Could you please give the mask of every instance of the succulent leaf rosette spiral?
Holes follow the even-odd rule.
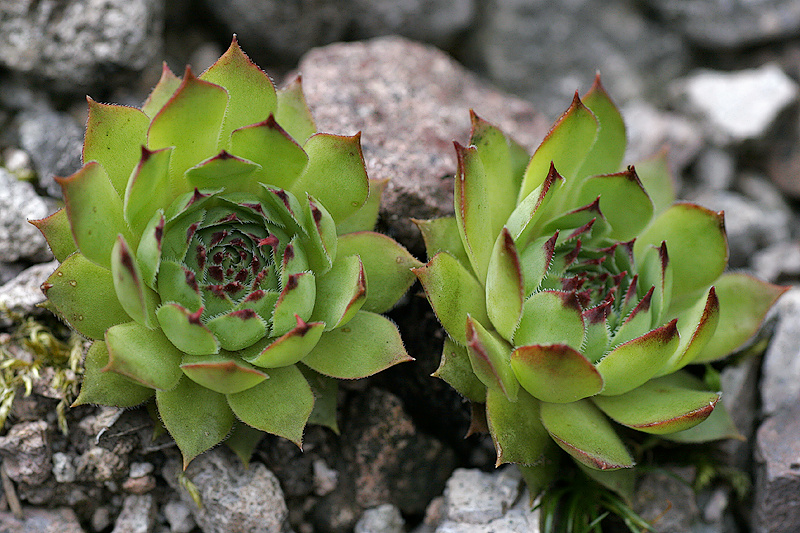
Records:
[[[429,262],[415,271],[438,318],[448,334],[437,374],[474,404],[485,404],[486,421],[496,448],[499,463],[519,463],[533,493],[551,481],[562,448],[591,476],[614,488],[628,487],[635,461],[621,434],[620,427],[685,442],[708,441],[737,434],[719,400],[720,396],[682,368],[689,364],[716,361],[740,347],[755,333],[769,308],[784,290],[740,273],[725,273],[728,251],[723,215],[690,203],[677,203],[663,156],[620,170],[627,140],[623,120],[598,79],[582,100],[578,95],[552,128],[532,157],[495,127],[474,115],[469,147],[456,144],[458,167],[455,179],[455,216],[417,222],[425,239]]]
[[[350,137],[318,133],[297,80],[278,92],[268,77],[242,53],[235,39],[226,53],[198,78],[188,69],[181,80],[167,68],[141,110],[90,101],[83,157],[85,165],[72,176],[61,179],[66,208],[36,222],[61,264],[43,287],[51,309],[93,342],[85,362],[85,379],[76,404],[93,403],[125,407],[137,405],[154,397],[159,417],[182,451],[185,463],[225,439],[245,457],[255,429],[284,437],[300,444],[307,421],[336,428],[336,379],[359,379],[409,359],[395,325],[380,314],[393,306],[415,279],[409,269],[421,264],[391,238],[373,232],[384,182],[368,180],[358,135]]]

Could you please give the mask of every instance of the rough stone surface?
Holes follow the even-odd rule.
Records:
[[[139,70],[153,61],[161,46],[162,14],[162,3],[156,0],[4,0],[0,5],[0,62],[8,68],[26,73],[48,83],[50,88],[73,93],[84,94],[87,88],[98,86],[108,74],[124,69]]]
[[[457,469],[449,479],[444,493],[445,501],[445,514],[447,519],[464,523],[485,524],[497,518],[502,517],[518,498],[520,493],[521,479],[517,470],[513,468],[507,468],[494,473],[486,473],[479,470]]]
[[[52,257],[44,237],[35,227],[27,222],[28,219],[39,219],[48,215],[48,208],[44,200],[37,195],[32,185],[28,183],[19,181],[5,169],[0,168],[0,247],[3,251],[2,261],[11,262],[23,259],[34,261],[44,261]]]
[[[752,266],[757,276],[762,279],[775,283],[775,282],[782,283],[790,281],[797,283],[800,279],[800,243],[796,242],[782,242],[770,246],[754,255],[752,262]]]
[[[182,501],[174,500],[166,503],[163,507],[162,511],[169,524],[171,533],[190,533],[196,526],[191,510],[190,505]]]
[[[756,421],[758,400],[758,381],[760,373],[761,359],[757,357],[749,357],[735,365],[728,365],[722,371],[720,376],[723,392],[721,400],[725,408],[731,416],[735,426],[744,438],[741,440],[731,438],[718,444],[729,456],[729,462],[745,471],[749,466],[752,446],[750,437],[754,434]]]
[[[685,533],[693,530],[693,524],[700,522],[700,511],[696,502],[696,496],[690,484],[695,474],[694,469],[687,467],[674,467],[664,471],[655,471],[647,473],[639,482],[634,497],[633,508],[644,520],[653,523],[659,533]]]
[[[796,288],[785,293],[777,303],[773,311],[778,320],[770,344],[765,353],[760,387],[762,407],[762,412],[767,416],[772,415],[782,409],[797,405],[797,400],[800,395],[800,289]]]
[[[0,286],[0,307],[16,313],[28,315],[38,314],[42,310],[35,306],[45,300],[40,287],[55,270],[59,264],[55,261],[46,263],[34,265],[26,269],[10,281]],[[0,317],[0,325],[7,326],[11,323],[4,317]]]
[[[713,190],[725,190],[731,188],[734,182],[736,167],[736,162],[734,156],[731,151],[720,148],[710,147],[702,152],[698,157],[695,167],[695,176],[702,185],[702,187]]]
[[[233,531],[247,531],[253,533],[282,533],[287,516],[287,509],[280,486],[276,477],[262,463],[251,463],[247,469],[227,450],[217,448],[194,459],[185,472],[186,476],[198,489],[203,505],[199,510],[185,489],[180,490],[182,499],[190,506],[196,523],[204,533],[227,533]],[[173,463],[165,474],[167,478],[174,479],[180,467],[178,463]]]
[[[9,512],[0,512],[0,533],[84,533],[77,516],[73,510],[68,508],[47,509],[32,507],[23,507],[23,519],[19,519]]]
[[[646,4],[657,14],[659,18],[685,35],[696,44],[705,47],[719,49],[739,48],[780,38],[796,36],[800,31],[800,4],[792,0],[748,0],[744,1],[716,0],[646,0]]]
[[[354,533],[404,533],[404,521],[399,509],[393,505],[389,504],[383,504],[366,510],[356,524],[354,529]]]
[[[759,533],[795,533],[800,522],[800,502],[797,497],[800,492],[800,441],[797,437],[800,433],[800,408],[796,401],[791,405],[787,405],[787,409],[768,419],[760,428],[757,434],[756,455],[759,464],[757,469],[755,495],[755,523],[754,532]]]
[[[708,136],[719,144],[733,143],[760,138],[765,134],[783,109],[798,97],[798,85],[782,71],[780,67],[774,64],[767,64],[757,68],[733,72],[700,71],[679,82],[675,90],[685,98],[688,109],[703,117]]]
[[[54,198],[60,198],[62,194],[60,185],[53,180],[55,176],[64,177],[68,176],[80,169],[84,130],[70,115],[54,111],[45,107],[40,107],[33,111],[26,111],[19,117],[19,138],[21,147],[30,154],[38,177],[39,186]]]
[[[47,422],[41,420],[34,422],[25,422],[13,425],[6,435],[0,438],[0,454],[3,458],[2,466],[10,479],[16,482],[31,485],[39,485],[49,478],[52,470],[51,449],[51,437]]]
[[[651,22],[630,2],[607,2],[603,0],[490,0],[483,3],[478,23],[469,38],[468,50],[464,55],[465,62],[476,67],[503,87],[536,103],[554,120],[568,106],[575,91],[588,89],[597,70],[603,74],[604,83],[619,103],[647,93],[662,94],[664,84],[683,71],[688,58],[687,48],[678,36]]]
[[[154,496],[146,493],[145,495],[129,495],[125,497],[121,511],[115,522],[114,528],[112,533],[152,533],[155,524],[156,514],[156,504]]]
[[[532,150],[540,142],[548,127],[547,122],[523,101],[503,94],[483,83],[440,51],[396,37],[333,45],[309,52],[299,64],[304,90],[320,131],[351,135],[360,131],[367,171],[372,179],[392,178],[383,197],[381,212],[392,236],[415,251],[423,251],[421,236],[409,218],[425,219],[452,214],[453,175],[457,167],[452,141],[468,142],[470,127],[469,108]]]

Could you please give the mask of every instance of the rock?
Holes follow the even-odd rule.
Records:
[[[47,509],[32,507],[23,507],[23,518],[19,519],[9,512],[0,512],[0,533],[84,533],[77,516],[73,510],[68,508]]]
[[[37,228],[26,221],[42,218],[48,215],[48,207],[44,200],[38,196],[30,183],[18,181],[6,169],[0,168],[0,247],[3,251],[2,261],[11,262],[23,259],[36,262],[46,261],[52,257],[48,248],[46,241]]]
[[[493,0],[484,3],[475,28],[470,34],[463,60],[506,89],[535,103],[553,119],[567,108],[576,90],[584,91],[588,89],[596,72],[601,71],[605,85],[619,104],[647,95],[657,99],[667,82],[683,72],[688,61],[688,50],[679,36],[652,22],[631,2],[606,2],[602,0],[569,0],[547,1]]]
[[[197,488],[203,505],[202,509],[197,508],[186,489],[180,489],[181,498],[189,505],[197,524],[204,533],[227,533],[233,531],[247,531],[253,533],[279,533],[283,531],[288,512],[278,480],[263,464],[252,462],[247,469],[225,449],[217,448],[195,458],[184,472],[186,476]],[[165,476],[174,481],[180,466],[174,462]]]
[[[58,483],[73,483],[76,479],[76,470],[70,455],[62,452],[55,452],[52,458],[53,466],[52,470],[54,477]]]
[[[169,524],[171,533],[189,533],[197,526],[192,516],[190,505],[182,501],[173,500],[168,502],[163,506],[162,511]]]
[[[531,150],[540,142],[547,129],[548,123],[522,100],[504,95],[478,79],[439,50],[395,37],[354,43],[338,44],[310,51],[299,64],[307,100],[320,130],[352,135],[360,131],[365,160],[370,177],[374,179],[392,178],[383,196],[381,213],[389,228],[388,232],[415,253],[423,253],[422,239],[409,217],[424,219],[453,214],[453,175],[457,167],[452,141],[468,142],[470,127],[469,109],[473,108],[478,115],[502,128],[506,133]]]
[[[323,496],[331,492],[336,489],[338,482],[338,472],[328,466],[326,462],[322,459],[317,459],[312,463],[314,478],[314,493],[319,496]]]
[[[101,86],[108,81],[108,75],[124,70],[137,71],[151,63],[160,49],[163,23],[161,2],[154,0],[19,0],[11,2],[4,2],[0,8],[0,61],[6,68],[26,73],[40,81],[46,82],[51,89],[77,94],[85,94],[89,88]]]
[[[155,498],[149,494],[143,495],[129,495],[124,498],[122,510],[116,520],[112,533],[151,533],[155,525],[156,513],[156,505]]]
[[[746,438],[742,440],[734,439],[728,439],[719,443],[719,447],[723,449],[728,455],[726,462],[743,470],[749,468],[752,448],[750,437],[754,434],[757,411],[758,397],[758,383],[761,367],[761,359],[757,357],[749,357],[736,364],[730,364],[724,367],[720,375],[723,393],[720,400],[730,415],[737,429]]]
[[[778,318],[772,339],[765,353],[760,388],[762,413],[767,416],[775,415],[779,410],[797,405],[797,399],[800,395],[800,288],[795,288],[783,294],[771,313]]]
[[[23,149],[30,154],[38,179],[39,186],[51,197],[58,198],[62,196],[61,186],[53,180],[55,176],[66,177],[80,169],[84,131],[70,115],[52,110],[47,107],[39,107],[35,110],[23,112],[18,119],[20,144]]]
[[[707,0],[646,0],[645,4],[663,21],[701,47],[715,49],[724,49],[739,48],[795,36],[800,32],[800,6],[792,0],[749,1]]]
[[[405,523],[398,508],[390,504],[384,504],[379,506],[366,510],[356,524],[354,529],[354,533],[403,533]]]
[[[675,91],[684,98],[687,110],[700,116],[710,139],[718,144],[723,145],[761,138],[765,135],[781,111],[798,98],[798,85],[775,64],[766,64],[758,68],[733,72],[721,72],[702,70],[677,83]]]
[[[796,401],[786,405],[786,409],[766,420],[758,430],[756,445],[756,458],[759,464],[756,471],[754,531],[758,533],[795,533],[800,522],[800,501],[797,497],[800,492],[800,441],[797,437],[800,433],[800,408]]]
[[[88,481],[96,483],[102,483],[121,479],[128,469],[127,455],[118,453],[99,446],[93,446],[73,460],[75,467],[77,478],[82,481]]]
[[[775,283],[797,282],[800,281],[800,243],[796,242],[781,242],[770,246],[758,252],[753,256],[752,263],[752,267],[757,277]]]
[[[25,422],[13,425],[5,436],[0,437],[0,454],[3,458],[2,466],[10,479],[16,482],[31,485],[38,485],[44,483],[50,476],[53,467],[51,455],[51,437],[47,422],[42,420],[34,422]]]
[[[725,190],[731,188],[734,180],[736,168],[736,162],[734,157],[729,150],[713,147],[708,147],[698,156],[694,171],[695,178],[700,182],[703,189],[720,190]]]
[[[639,481],[634,497],[633,508],[644,520],[655,525],[659,533],[685,533],[693,530],[693,525],[701,521],[700,511],[696,502],[696,497],[691,485],[695,473],[692,467],[672,467],[662,471],[657,470],[646,473]]]
[[[35,306],[40,303],[46,301],[40,287],[55,270],[59,264],[55,261],[50,262],[31,266],[23,271],[13,279],[0,286],[0,308],[26,316],[40,314],[43,310]],[[0,326],[7,327],[11,325],[11,321],[5,317],[0,317]]]

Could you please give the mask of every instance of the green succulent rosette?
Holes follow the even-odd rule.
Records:
[[[336,428],[336,379],[359,379],[409,359],[395,325],[379,313],[389,310],[415,280],[410,268],[421,265],[400,244],[373,231],[384,182],[368,179],[358,138],[318,133],[303,96],[299,79],[278,92],[268,77],[245,56],[234,39],[228,51],[198,78],[188,68],[182,80],[166,69],[142,109],[90,102],[83,156],[85,165],[74,175],[59,180],[67,207],[36,223],[61,264],[43,287],[50,308],[93,343],[86,358],[84,382],[76,404],[94,403],[123,407],[138,405],[154,397],[159,416],[183,454],[185,462],[225,439],[246,458],[254,440],[252,428],[281,436],[300,444],[307,421]]]
[[[688,364],[720,360],[746,343],[759,327],[768,309],[785,289],[740,273],[726,273],[728,250],[722,214],[690,203],[676,203],[671,179],[663,156],[620,169],[627,142],[623,120],[598,79],[582,100],[577,96],[532,156],[495,127],[474,115],[469,147],[456,144],[458,168],[455,180],[455,216],[417,222],[425,239],[429,262],[415,271],[438,318],[448,334],[437,374],[473,403],[483,405],[499,463],[518,463],[534,493],[554,479],[561,448],[593,477],[625,493],[635,461],[620,432],[621,427],[682,442],[706,441],[738,435],[716,392],[707,390],[701,381],[682,369]]]

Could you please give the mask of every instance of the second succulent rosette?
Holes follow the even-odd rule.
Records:
[[[83,156],[86,165],[74,175],[61,179],[66,208],[36,223],[61,264],[44,286],[49,307],[93,343],[86,358],[84,382],[76,404],[93,403],[126,407],[139,404],[154,396],[159,416],[187,461],[225,439],[246,458],[253,428],[300,442],[308,421],[336,428],[336,379],[363,378],[409,358],[394,324],[379,314],[391,308],[413,282],[412,267],[421,265],[400,244],[373,231],[384,182],[367,179],[359,138],[317,133],[298,80],[277,92],[269,78],[244,55],[235,40],[228,51],[198,78],[188,68],[182,80],[166,69],[142,109],[90,102]]]
[[[469,147],[456,144],[458,170],[455,179],[455,216],[418,222],[426,243],[429,262],[415,271],[436,314],[448,334],[437,374],[484,412],[500,463],[518,463],[534,493],[554,478],[560,447],[592,476],[619,490],[631,486],[629,472],[636,462],[619,430],[626,428],[683,442],[708,441],[737,434],[719,399],[719,391],[704,388],[702,381],[682,369],[688,364],[717,361],[744,345],[757,330],[770,306],[785,289],[739,273],[725,273],[728,250],[722,214],[691,203],[676,203],[672,183],[663,157],[620,170],[626,144],[625,123],[598,80],[582,100],[577,96],[532,156],[493,126],[474,115]]]

